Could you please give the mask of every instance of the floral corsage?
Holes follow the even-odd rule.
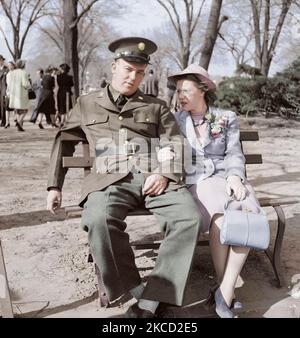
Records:
[[[219,138],[224,132],[225,128],[227,127],[228,121],[228,117],[225,115],[223,115],[217,116],[211,113],[207,113],[205,116],[205,119],[209,126],[210,130],[210,134],[215,140],[215,138]]]

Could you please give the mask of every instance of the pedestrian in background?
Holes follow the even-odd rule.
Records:
[[[5,103],[6,109],[6,121],[5,128],[9,128],[10,126],[10,112],[14,112],[15,110],[13,108],[9,108],[9,92],[8,87],[7,87],[5,99],[6,105]],[[9,61],[11,62],[8,62],[8,66],[9,72],[7,73],[8,75],[10,71],[11,72],[16,69],[16,66],[14,62],[13,61]]]
[[[145,95],[151,96],[156,98],[158,96],[159,92],[159,82],[155,74],[153,69],[150,69],[148,73],[145,77],[142,86],[142,91],[143,91]]]
[[[5,64],[5,59],[1,54],[0,57],[0,112],[1,126],[4,126],[6,122],[5,116],[6,106],[6,102],[5,98],[6,96],[7,86],[6,77],[9,70],[7,66]]]
[[[25,70],[25,60],[17,60],[16,65],[16,69],[12,71],[7,74],[7,83],[9,95],[9,108],[16,110],[17,118],[16,125],[19,131],[24,131],[23,126],[23,122],[26,114],[27,114],[29,106],[29,102],[28,91],[31,87],[30,80],[29,82],[29,77]]]

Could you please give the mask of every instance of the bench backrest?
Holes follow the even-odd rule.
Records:
[[[83,152],[83,156],[63,157],[63,168],[84,168],[84,175],[87,175],[89,173],[94,161],[94,158],[90,156],[89,145],[85,136],[82,130],[79,129],[74,131],[63,131],[61,134],[61,138],[62,142],[72,142],[77,143],[82,142]],[[253,131],[241,130],[240,135],[240,139],[243,150],[243,142],[254,141],[259,141],[259,136],[257,131]],[[262,164],[262,158],[261,154],[245,154],[246,163],[247,165],[252,164]]]

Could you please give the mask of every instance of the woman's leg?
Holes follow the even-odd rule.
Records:
[[[38,125],[40,129],[44,129],[42,122],[44,113],[43,115],[43,113],[39,113],[37,119]]]
[[[65,123],[65,114],[61,114],[61,125],[62,127]]]
[[[6,113],[6,121],[5,128],[9,127],[10,125],[10,111],[6,110],[5,115]]]
[[[223,218],[219,213],[212,218],[211,225],[209,233],[210,239],[210,249],[215,270],[217,278],[219,284],[222,282],[226,267],[227,260],[229,251],[229,246],[220,244],[220,231]]]
[[[225,300],[228,306],[230,305],[234,296],[234,292],[238,276],[239,276],[242,269],[244,265],[250,250],[249,248],[244,247],[230,246],[226,267],[222,282],[220,286],[220,289]]]
[[[220,239],[220,232],[223,219],[223,216],[217,215],[212,219],[212,225],[210,231],[210,243],[211,253],[213,260],[217,276],[218,281],[220,284],[220,289],[225,300],[228,306],[230,306],[234,297],[234,293],[237,280],[244,265],[250,249],[245,247],[229,246],[221,244]]]
[[[21,127],[23,127],[23,124],[26,113],[27,115],[27,110],[22,110],[19,115],[19,121],[18,121]]]

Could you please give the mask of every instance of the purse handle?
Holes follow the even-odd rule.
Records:
[[[228,208],[229,204],[234,201],[236,201],[242,204],[242,211],[250,213],[261,214],[267,215],[266,214],[264,210],[263,210],[259,204],[258,203],[260,210],[259,212],[253,212],[249,207],[243,208],[243,203],[245,203],[247,196],[246,197],[246,198],[240,201],[235,200],[235,199],[233,196],[235,195],[231,194],[228,199],[224,206],[224,213]]]

